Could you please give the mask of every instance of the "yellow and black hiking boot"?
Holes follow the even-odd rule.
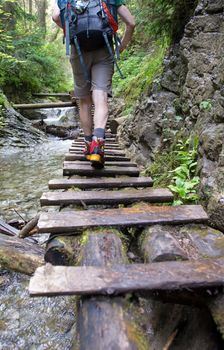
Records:
[[[86,159],[86,160],[90,160],[90,155],[91,141],[88,141],[84,140],[85,145],[84,148],[83,153]]]
[[[98,169],[100,169],[104,167],[104,148],[105,140],[103,139],[98,139],[95,137],[94,136],[90,146],[90,161],[92,166]]]

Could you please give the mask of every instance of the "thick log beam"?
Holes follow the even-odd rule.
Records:
[[[169,231],[169,228],[166,226],[158,225],[154,225],[144,229],[140,238],[140,248],[142,252],[145,262],[173,261],[178,260],[187,260],[188,258],[186,252],[181,248],[179,243],[172,235]]]
[[[57,108],[72,107],[76,106],[76,102],[75,101],[73,102],[63,102],[45,103],[27,104],[15,104],[12,106],[16,109],[24,110],[27,109],[32,109],[49,108]]]
[[[1,234],[0,235],[0,266],[3,268],[19,272],[30,275],[36,270],[36,268],[44,264],[44,258],[43,260],[44,253],[44,249],[37,245],[27,241],[20,239],[16,237],[11,237]]]
[[[143,333],[133,317],[128,316],[128,301],[118,297],[114,298],[98,296],[99,297],[83,297],[80,301],[78,311],[78,331],[80,343],[80,349],[90,350],[95,349],[99,350],[112,349],[123,349],[132,350],[141,348],[142,341],[146,342]],[[109,232],[110,230],[104,234],[103,232],[96,234],[90,234],[86,236],[86,243],[83,248],[81,262],[82,266],[107,266],[124,262],[126,258],[125,257],[120,238],[115,234]],[[132,311],[137,308],[132,305]],[[138,315],[138,310],[135,310],[136,315]]]

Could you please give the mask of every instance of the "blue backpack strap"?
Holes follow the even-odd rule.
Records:
[[[65,10],[65,39],[66,51],[66,55],[69,56],[70,54],[70,40],[69,27],[70,13],[70,9],[68,8],[69,4],[68,5]]]
[[[115,64],[117,69],[119,73],[121,78],[123,79],[125,78],[121,70],[118,65],[117,60],[114,54],[109,41],[108,38],[107,34],[104,30],[103,35],[104,39],[109,53],[112,58],[113,58],[114,64]]]

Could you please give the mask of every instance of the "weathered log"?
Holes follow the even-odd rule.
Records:
[[[32,95],[36,97],[56,97],[60,98],[60,97],[64,98],[66,97],[70,99],[71,97],[72,96],[68,93],[33,93]]]
[[[38,222],[40,216],[39,214],[31,220],[23,227],[19,233],[19,237],[22,238],[29,236],[29,234],[36,226]]]
[[[140,349],[140,343],[146,343],[144,336],[132,313],[132,318],[128,314],[128,301],[121,298],[97,297],[83,297],[80,301],[78,311],[78,330],[80,345],[80,350],[89,350],[95,349],[99,350],[112,349],[125,349],[129,350]],[[86,236],[86,243],[83,248],[82,255],[81,264],[87,266],[106,266],[124,262],[125,258],[124,252],[120,238],[115,234],[107,232],[105,234],[103,232],[96,234],[90,234]],[[132,305],[132,309],[139,317],[137,308]]]
[[[175,260],[187,260],[187,256],[183,249],[180,246],[177,240],[170,234],[169,230],[166,226],[154,225],[152,227],[148,227],[144,229],[140,238],[140,243],[141,241],[140,247],[144,257],[144,260],[147,262],[170,261]]]
[[[124,122],[126,122],[124,121],[128,118],[125,116],[124,117],[120,117],[115,119],[110,120],[109,127],[110,125],[111,132],[115,134],[117,133],[117,130],[119,126],[120,125]]]
[[[73,245],[74,237],[68,236],[63,236],[57,237],[59,236],[52,235],[49,239],[47,244],[45,253],[44,258],[45,261],[50,263],[53,265],[57,265],[66,266],[73,265],[76,263],[75,256],[73,248]]]
[[[13,106],[15,109],[19,109],[23,110],[28,109],[32,109],[49,108],[57,108],[72,107],[76,106],[75,100],[71,102],[61,102],[47,103],[43,103],[25,104],[14,104]]]
[[[215,297],[207,303],[207,305],[217,326],[218,329],[224,341],[224,293],[222,293]]]
[[[44,249],[37,245],[20,239],[16,237],[11,237],[4,235],[0,234],[0,263],[1,267],[7,269],[19,272],[30,275],[34,272],[36,268],[44,264],[44,258],[43,260],[44,253]]]

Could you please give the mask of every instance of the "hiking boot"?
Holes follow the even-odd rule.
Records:
[[[103,139],[98,139],[94,137],[91,144],[90,149],[90,157],[91,165],[94,167],[99,169],[104,167],[104,146],[105,140]]]
[[[86,159],[86,160],[90,160],[90,155],[91,141],[88,141],[84,140],[85,145],[84,148],[83,153]]]

